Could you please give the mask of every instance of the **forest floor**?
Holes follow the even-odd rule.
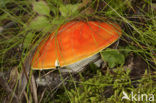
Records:
[[[156,99],[156,2],[149,0],[1,0],[0,3],[0,103],[15,103],[19,102],[26,103],[95,103],[132,103],[139,102],[143,103],[148,102],[155,103]],[[62,75],[57,71],[51,70],[31,70],[31,62],[33,51],[41,41],[54,31],[59,28],[59,26],[70,21],[95,21],[106,22],[111,21],[121,26],[122,31],[122,35],[118,41],[118,44],[115,49],[110,47],[104,50],[100,53],[105,65],[105,66],[99,68],[94,63],[90,63],[82,73]],[[37,78],[41,77],[54,77],[57,79],[47,82],[52,82],[51,85],[42,86],[36,85]]]

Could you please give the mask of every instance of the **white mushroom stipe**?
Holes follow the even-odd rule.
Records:
[[[41,86],[46,86],[47,84],[47,83],[45,79],[37,78],[36,81],[37,84]]]

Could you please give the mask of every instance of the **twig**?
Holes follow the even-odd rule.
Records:
[[[45,88],[41,95],[41,97],[39,101],[39,103],[41,103],[42,100],[46,90],[48,89],[46,88]]]
[[[31,103],[28,98],[27,94],[24,90],[24,95],[27,102],[27,103]]]
[[[37,90],[35,79],[33,75],[32,74],[31,84],[31,88],[33,96],[35,103],[38,103]]]

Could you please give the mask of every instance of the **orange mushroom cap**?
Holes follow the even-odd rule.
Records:
[[[32,69],[36,70],[49,69],[56,68],[57,64],[58,65],[61,67],[63,67],[74,63],[92,56],[97,53],[99,52],[113,43],[121,36],[121,28],[116,24],[109,24],[104,22],[88,21],[90,22],[76,21],[72,21],[61,26],[57,32],[53,32],[47,39],[42,40],[35,52],[35,53],[32,60]]]

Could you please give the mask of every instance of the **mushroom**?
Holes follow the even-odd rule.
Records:
[[[100,56],[99,52],[101,51],[116,41],[121,35],[121,29],[118,25],[114,23],[110,23],[93,21],[83,22],[85,21],[71,21],[61,26],[57,31],[53,32],[50,36],[43,40],[41,42],[37,48],[34,54],[32,61],[32,69],[35,70],[41,70],[54,69],[59,68],[60,71],[65,72],[78,72],[82,70],[83,70],[84,66],[85,66],[92,61],[97,63],[98,64],[102,62],[99,58],[100,58]]]

